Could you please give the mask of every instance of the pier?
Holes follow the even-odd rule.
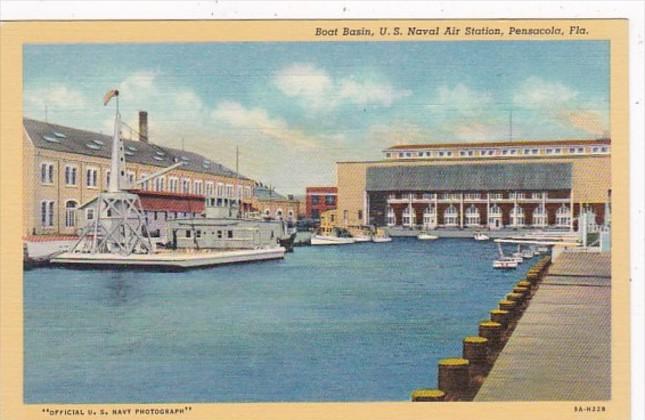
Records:
[[[598,400],[610,400],[611,300],[611,259],[609,253],[589,253],[565,252],[553,263],[511,336],[482,385],[474,400],[479,401]]]

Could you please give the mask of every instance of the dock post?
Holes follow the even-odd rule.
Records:
[[[516,317],[517,306],[516,302],[507,300],[505,299],[506,300],[501,300],[499,303],[499,309],[502,310],[508,311],[508,321],[509,325],[512,321],[514,321]]]
[[[479,336],[486,338],[488,341],[490,353],[495,353],[500,349],[502,341],[502,324],[497,322],[489,321],[484,321],[479,323]]]
[[[441,359],[438,364],[438,388],[446,393],[445,399],[449,401],[456,401],[461,399],[463,395],[468,393],[470,384],[469,361],[462,358],[449,358],[445,359]]]
[[[469,336],[464,338],[463,343],[463,358],[469,361],[470,367],[471,380],[477,375],[485,374],[488,369],[488,339],[480,336]]]
[[[444,401],[446,394],[445,392],[439,389],[418,389],[413,391],[411,395],[411,402],[429,402]]]
[[[496,309],[494,309],[490,311],[490,320],[501,324],[503,329],[505,330],[508,328],[510,312],[506,310]]]

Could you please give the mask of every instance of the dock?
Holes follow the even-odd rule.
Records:
[[[609,400],[611,396],[611,306],[611,259],[609,253],[564,252],[554,261],[508,341],[498,357],[474,399],[476,401],[526,401]]]

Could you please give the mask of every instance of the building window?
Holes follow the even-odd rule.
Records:
[[[77,167],[68,165],[66,166],[65,167],[65,184],[68,186],[76,186],[77,184]]]
[[[502,200],[503,198],[503,193],[490,193],[489,196],[491,200]]]
[[[525,193],[521,192],[512,192],[509,194],[509,198],[512,199],[525,199]]]
[[[211,196],[215,195],[214,194],[214,183],[210,181],[208,181],[205,183],[206,187],[206,195]]]
[[[227,233],[227,237],[230,239],[234,238],[233,237],[233,232],[232,230],[228,230]]]
[[[96,188],[97,186],[98,173],[98,169],[94,168],[87,168],[86,173],[86,185],[87,187]]]
[[[388,206],[387,208],[386,217],[387,224],[388,226],[392,226],[396,225],[396,218],[394,210],[392,207]]]
[[[319,196],[315,195],[312,195],[311,200],[312,205],[318,205],[320,200],[319,201]]]
[[[387,153],[385,154],[386,158],[390,158],[391,157],[391,153]]]
[[[76,227],[76,214],[77,202],[73,200],[68,200],[65,205],[65,227]]]
[[[443,194],[442,195],[442,199],[447,200],[460,200],[461,196],[459,193],[445,193]]]
[[[502,221],[502,208],[495,204],[490,207],[488,214],[488,221],[489,227],[494,228],[500,228],[503,226]]]
[[[54,184],[54,165],[51,163],[41,163],[41,183],[44,184]]]
[[[169,191],[172,192],[178,192],[178,187],[179,181],[177,177],[169,177]]]
[[[435,228],[437,223],[436,220],[436,207],[433,205],[429,205],[424,209],[423,218],[423,227],[426,229],[433,229]]]
[[[111,175],[111,171],[109,170],[104,170],[105,174],[105,187],[106,189],[109,188],[110,181]]]
[[[479,193],[466,193],[463,197],[467,200],[478,200],[481,198],[481,194]]]
[[[335,205],[336,201],[336,197],[332,195],[327,195],[325,198],[325,204],[329,206],[330,205]]]
[[[437,194],[435,193],[426,193],[422,194],[422,199],[427,200],[433,200],[437,198]]]
[[[149,190],[149,181],[146,181],[141,184],[141,188],[145,191]],[[140,180],[141,180],[149,176],[149,174],[144,172],[144,173],[141,174]]]
[[[87,221],[93,220],[94,218],[95,211],[94,208],[87,208],[85,212],[85,217]]]
[[[191,235],[191,231],[190,229],[186,229],[185,233],[185,237],[187,238],[191,238],[192,234]]]
[[[541,204],[537,207],[536,207],[533,213],[532,218],[532,225],[535,226],[539,227],[543,227],[547,226],[547,215],[545,207]]]
[[[278,219],[282,219],[283,215],[283,210],[280,208],[279,207],[276,211],[276,216]]]
[[[132,185],[134,184],[135,180],[135,173],[132,171],[127,171],[127,179],[129,184]]]
[[[564,204],[562,204],[560,208],[556,211],[556,226],[561,227],[568,227],[570,224],[571,218],[570,211],[569,207]]]
[[[199,195],[203,194],[202,193],[203,182],[200,180],[194,182],[194,193]]]
[[[358,210],[357,213],[357,217],[359,221],[362,221],[363,219],[363,212],[362,210]]]
[[[458,212],[457,208],[453,205],[451,204],[449,207],[444,210],[444,225],[449,226],[457,226],[458,222]]]
[[[516,227],[523,226],[524,226],[525,222],[525,217],[524,210],[522,207],[518,206],[514,206],[512,210],[511,211],[511,225]]]
[[[466,226],[478,226],[480,223],[480,216],[479,209],[473,205],[472,205],[466,209],[465,214],[465,219]]]
[[[41,227],[54,227],[54,217],[55,201],[41,201]]]
[[[190,179],[188,178],[183,178],[182,181],[182,188],[181,192],[186,194],[190,193],[190,184],[191,186]]]
[[[234,197],[234,192],[233,185],[229,184],[227,184],[226,187],[226,197],[230,197],[228,198]]]
[[[163,176],[159,176],[154,179],[154,190],[158,192],[163,192],[165,188],[165,177]]]

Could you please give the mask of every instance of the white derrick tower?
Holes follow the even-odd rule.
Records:
[[[79,239],[72,248],[71,252],[79,253],[128,255],[135,254],[148,254],[153,252],[154,248],[147,229],[145,215],[138,195],[125,191],[126,186],[130,187],[126,175],[126,165],[123,141],[121,137],[121,117],[119,111],[118,90],[111,90],[105,96],[103,105],[107,105],[112,97],[116,97],[116,109],[113,140],[112,142],[110,179],[107,191],[99,193],[96,199],[87,205],[95,207],[94,218],[83,228]]]

